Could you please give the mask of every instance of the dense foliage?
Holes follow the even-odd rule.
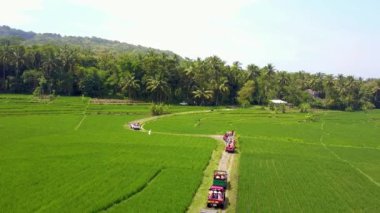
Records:
[[[266,105],[270,99],[283,99],[296,106],[307,102],[313,107],[346,110],[356,110],[380,107],[380,79],[364,79],[341,75],[335,76],[321,73],[311,74],[303,71],[293,72],[278,71],[271,63],[261,68],[251,63],[244,70],[239,62],[235,62],[231,65],[227,65],[223,60],[216,56],[193,60],[189,59],[183,59],[176,55],[151,50],[143,53],[129,52],[116,52],[111,49],[94,49],[71,45],[42,44],[38,45],[27,45],[22,43],[22,39],[13,37],[5,37],[0,40],[0,92],[11,93],[33,93],[37,95],[84,95],[92,97],[116,97],[170,103],[178,103],[184,101],[190,104],[205,105],[220,105],[241,103],[242,105],[253,104]]]

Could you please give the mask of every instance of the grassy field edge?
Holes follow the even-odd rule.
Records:
[[[213,177],[213,171],[217,169],[219,164],[219,161],[224,150],[224,145],[218,141],[217,140],[217,145],[214,151],[213,152],[208,165],[204,171],[203,173],[204,175],[201,183],[190,205],[187,210],[188,213],[199,213],[201,209],[206,207],[206,202],[208,190],[212,183]]]
[[[228,213],[234,213],[236,212],[237,202],[238,188],[239,170],[240,156],[241,150],[238,149],[238,152],[235,152],[233,158],[233,163],[229,172],[229,178],[230,186],[228,194],[229,204],[228,209],[225,211]]]

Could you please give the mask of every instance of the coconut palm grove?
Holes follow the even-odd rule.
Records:
[[[202,59],[193,59],[183,58],[173,53],[146,48],[132,46],[94,38],[68,37],[52,34],[36,34],[32,32],[26,32],[3,26],[0,30],[1,39],[0,60],[1,79],[0,91],[4,93],[11,93],[34,94],[38,96],[49,95],[56,95],[75,96],[84,95],[89,97],[112,98],[128,98],[136,100],[170,103],[179,103],[183,101],[192,105],[232,105],[243,104],[267,105],[270,99],[283,99],[295,106],[308,104],[315,108],[343,110],[349,111],[371,109],[380,106],[380,79],[365,79],[341,75],[336,76],[322,73],[311,74],[305,71],[289,72],[278,69],[272,64],[261,67],[251,64],[244,67],[237,61],[228,66],[222,59],[216,56],[212,56]]]

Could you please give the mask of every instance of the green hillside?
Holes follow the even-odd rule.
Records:
[[[22,39],[21,44],[28,45],[36,45],[49,44],[62,46],[67,45],[71,45],[78,46],[84,49],[89,49],[98,51],[111,50],[115,52],[122,53],[127,53],[131,52],[136,53],[145,53],[149,51],[153,51],[158,53],[163,52],[171,55],[175,54],[173,52],[169,51],[160,50],[143,46],[130,44],[123,42],[109,40],[96,37],[90,37],[68,36],[63,36],[59,34],[53,33],[36,33],[32,31],[28,32],[21,30],[12,28],[8,26],[0,26],[0,37],[13,37]]]

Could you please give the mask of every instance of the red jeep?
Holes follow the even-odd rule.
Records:
[[[235,141],[234,140],[231,142],[226,144],[225,151],[231,153],[235,152]]]
[[[223,209],[225,206],[226,199],[225,198],[225,190],[223,187],[219,186],[213,186],[215,185],[211,186],[209,190],[207,206],[210,207],[214,207],[218,208],[219,207]]]

